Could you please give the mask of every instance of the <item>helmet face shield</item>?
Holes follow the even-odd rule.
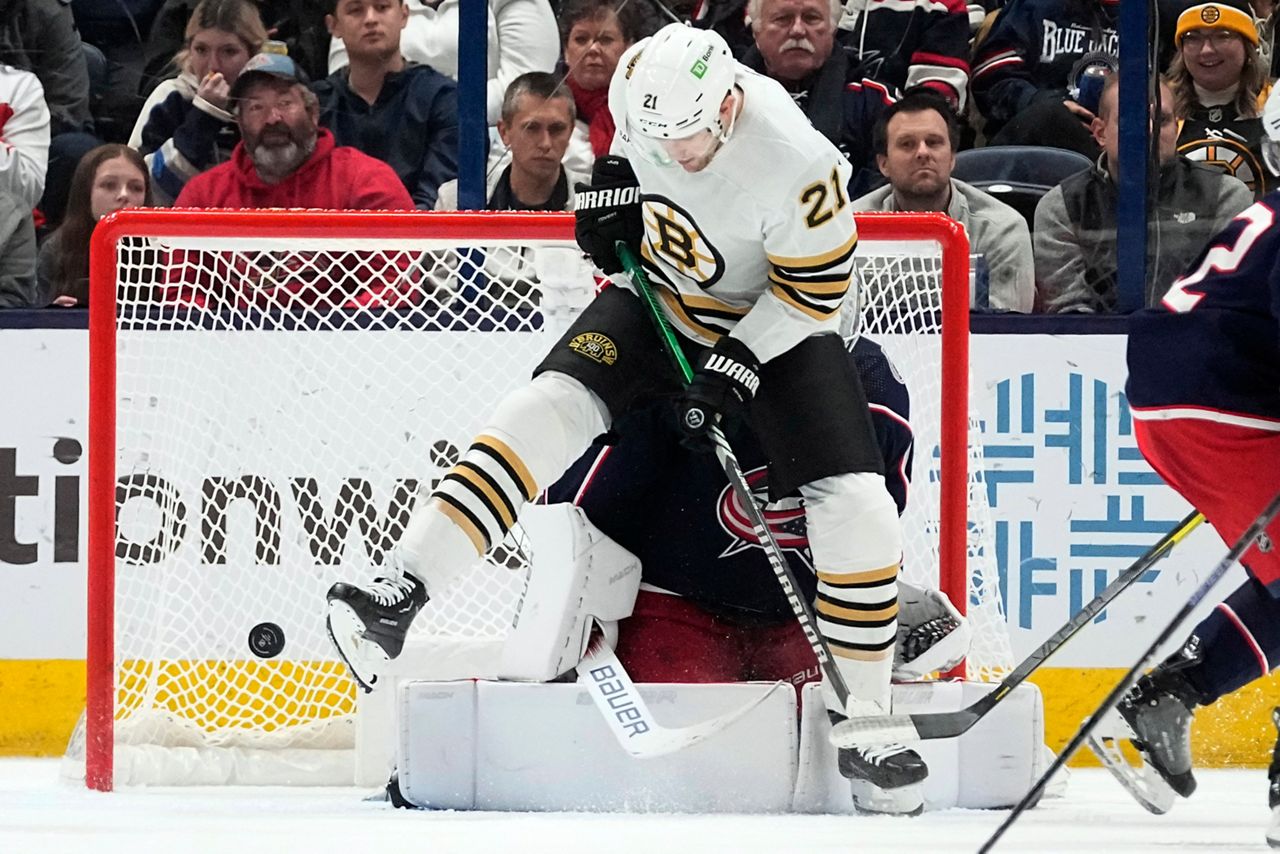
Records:
[[[720,140],[712,130],[702,129],[689,136],[676,139],[655,139],[637,133],[633,138],[645,158],[658,165],[665,167],[681,166],[690,171],[696,171],[708,163],[719,144]]]

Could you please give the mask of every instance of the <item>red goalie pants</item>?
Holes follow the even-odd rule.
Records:
[[[775,626],[746,626],[723,620],[679,596],[642,590],[638,595],[632,616],[619,622],[618,657],[635,682],[698,682],[785,681],[797,686],[821,678],[817,660],[797,622],[790,620]]]
[[[1134,420],[1134,430],[1140,450],[1159,475],[1200,511],[1229,546],[1239,539],[1280,490],[1280,432],[1198,419],[1181,418],[1166,420]],[[1273,596],[1280,596],[1280,518],[1267,527],[1266,538],[1247,551],[1242,562],[1254,578],[1266,585]]]

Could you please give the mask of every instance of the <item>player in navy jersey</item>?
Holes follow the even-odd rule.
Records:
[[[1237,540],[1280,489],[1280,192],[1272,192],[1236,217],[1204,250],[1189,272],[1174,282],[1161,304],[1131,316],[1128,344],[1128,394],[1139,448],[1159,475],[1199,510],[1228,543]],[[1117,706],[1145,760],[1172,791],[1186,798],[1194,791],[1189,730],[1194,711],[1268,673],[1280,657],[1280,523],[1275,521],[1241,560],[1250,577],[1195,628],[1181,650],[1140,680]],[[1280,104],[1273,93],[1264,114],[1273,154],[1280,148]],[[1124,781],[1124,769],[1109,765]],[[1143,781],[1160,789],[1159,780]]]
[[[610,436],[592,446],[542,498],[548,503],[571,502],[581,507],[593,524],[642,560],[642,586],[632,616],[620,623],[617,653],[630,674],[639,682],[782,680],[798,685],[821,678],[817,662],[742,508],[713,455],[682,445],[676,410],[669,401],[659,401],[616,422]],[[850,356],[867,393],[877,442],[885,464],[887,487],[901,513],[906,506],[913,452],[908,392],[879,346],[863,336],[850,347]],[[900,637],[898,659],[910,676],[953,665],[963,654],[969,631],[936,593],[906,589],[900,621],[910,641]],[[804,596],[815,597],[817,579],[809,550],[802,502],[793,496],[766,505],[765,517],[791,565]],[[768,495],[766,458],[743,421],[725,425],[748,482],[761,499]],[[927,660],[912,658],[931,643],[937,643]],[[927,609],[916,619],[909,611],[916,602]]]

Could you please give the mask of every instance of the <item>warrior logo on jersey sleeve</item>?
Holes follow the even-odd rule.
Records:
[[[764,517],[775,540],[782,549],[797,554],[807,567],[813,568],[809,547],[804,509],[800,499],[790,498],[765,504],[768,497],[767,467],[759,467],[743,474],[758,502],[764,506]],[[718,516],[721,527],[733,540],[721,554],[721,558],[729,557],[751,548],[763,548],[747,514],[736,494],[727,484],[721,491],[717,502]]]
[[[708,242],[686,211],[671,201],[659,196],[646,196],[643,205],[644,222],[649,245],[657,259],[662,261],[703,289],[710,287],[723,276],[724,260],[718,250]]]

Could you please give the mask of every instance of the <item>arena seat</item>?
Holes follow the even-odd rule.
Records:
[[[1029,229],[1033,229],[1035,208],[1040,198],[1062,180],[1092,166],[1091,160],[1081,154],[1070,150],[1039,146],[989,146],[958,152],[952,176],[989,193],[1019,211],[1027,221]]]

